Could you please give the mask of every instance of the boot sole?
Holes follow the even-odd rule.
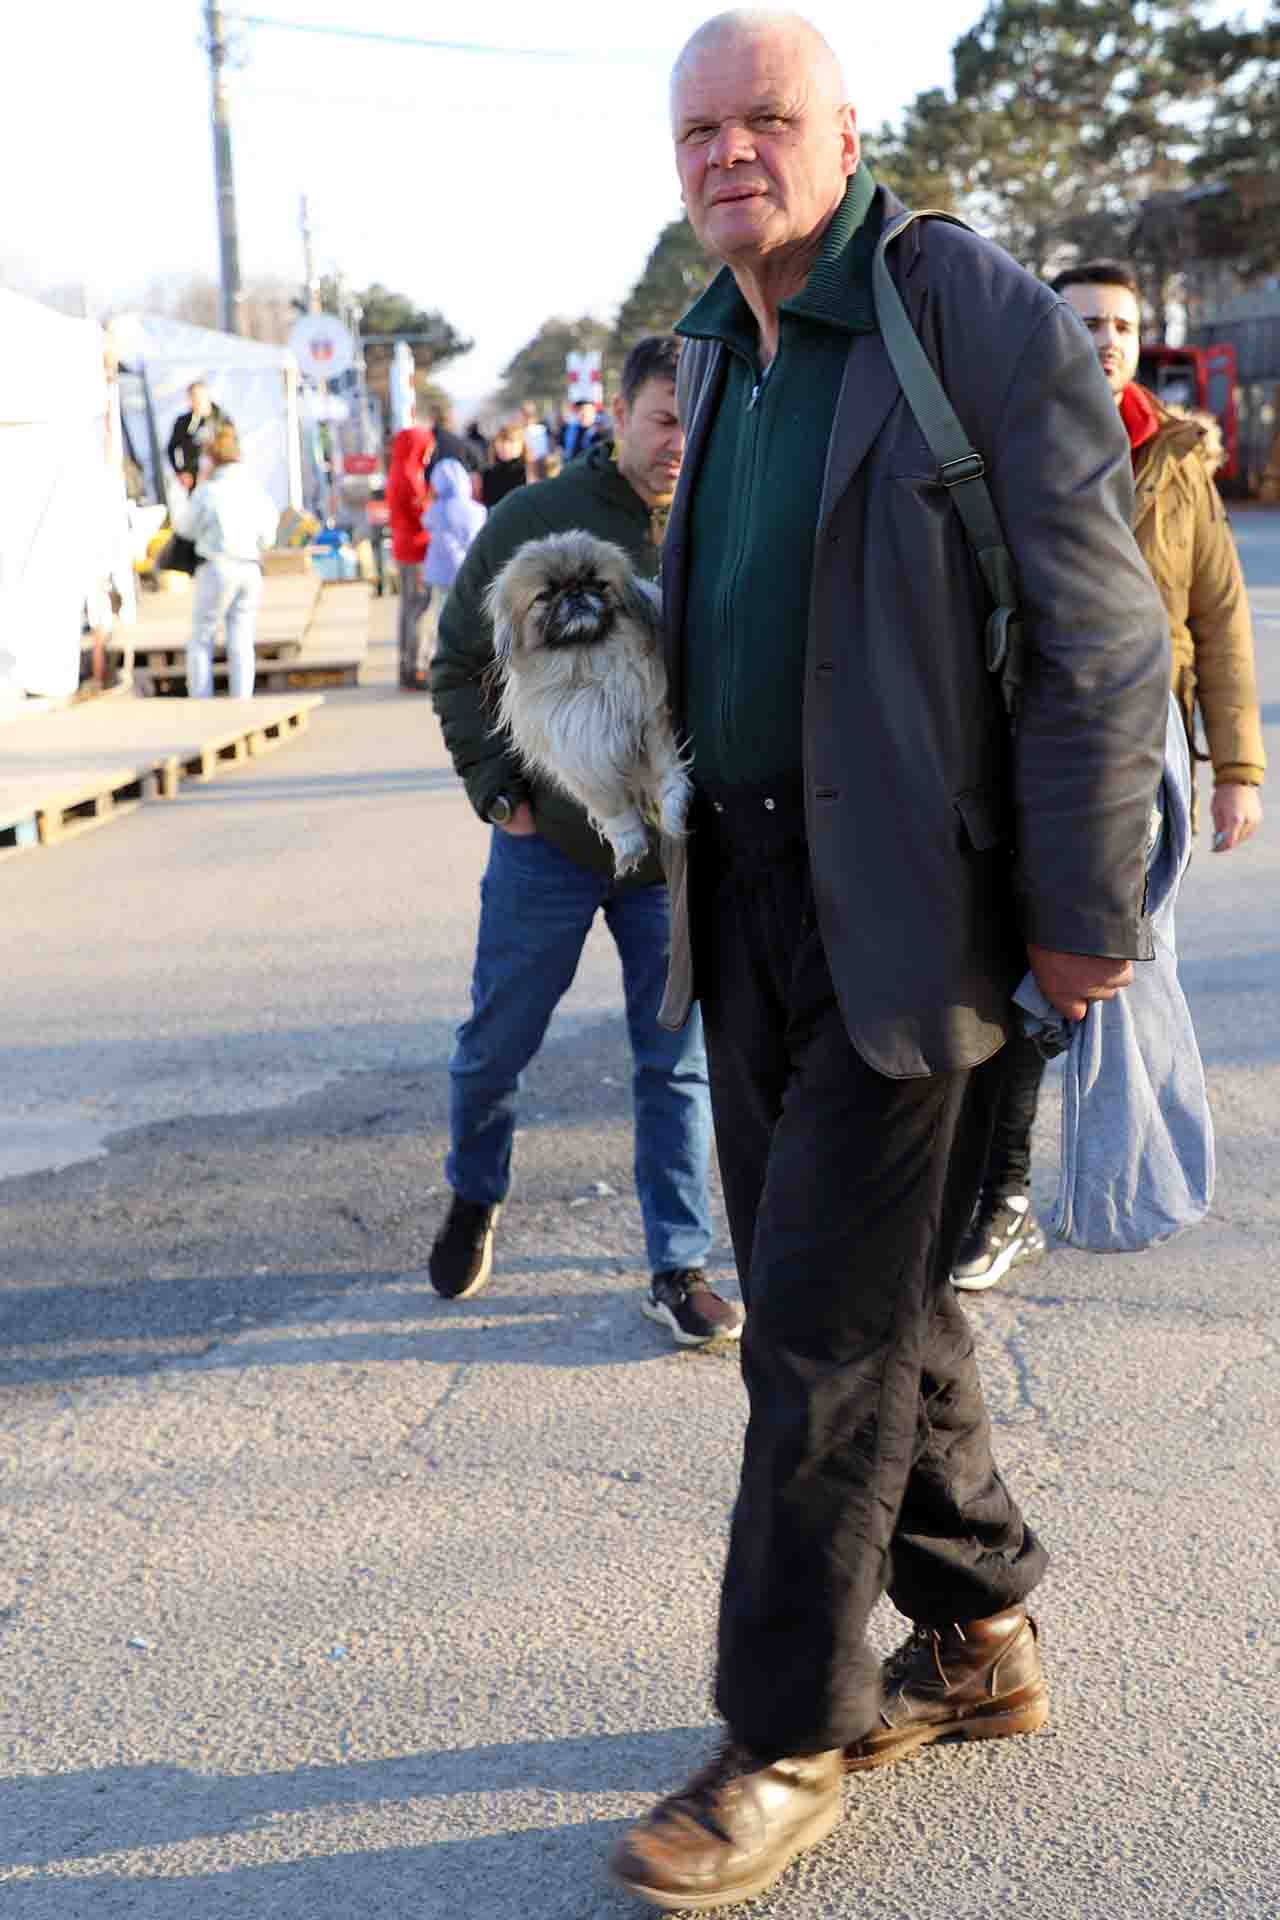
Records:
[[[747,1880],[736,1883],[733,1887],[695,1894],[683,1894],[650,1887],[610,1869],[610,1876],[617,1885],[651,1905],[667,1911],[694,1912],[707,1911],[745,1901],[767,1890],[787,1869],[799,1854],[826,1838],[839,1823],[843,1812],[842,1802],[837,1798],[832,1805],[816,1815],[793,1838],[785,1855]]]
[[[1050,1718],[1047,1693],[1042,1686],[1023,1690],[1009,1698],[974,1710],[972,1714],[929,1724],[920,1724],[899,1730],[883,1729],[866,1736],[857,1754],[845,1753],[844,1766],[846,1772],[869,1770],[892,1764],[929,1744],[950,1740],[969,1741],[1000,1738],[1032,1733],[1042,1728]]]
[[[455,1293],[443,1293],[433,1280],[432,1285],[441,1298],[452,1300],[463,1300],[471,1298],[487,1284],[492,1274],[496,1239],[496,1220],[487,1231],[480,1265],[474,1278],[461,1290]]]
[[[650,1320],[667,1328],[678,1345],[689,1347],[703,1347],[718,1341],[735,1341],[741,1338],[743,1327],[741,1323],[704,1334],[692,1334],[681,1328],[673,1312],[663,1304],[652,1302],[646,1295],[641,1302],[641,1311]]]

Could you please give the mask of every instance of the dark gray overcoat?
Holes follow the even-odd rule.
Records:
[[[979,451],[1017,573],[1024,634],[1024,689],[1013,751],[999,691],[985,664],[986,601],[959,516],[904,398],[878,332],[853,337],[831,432],[812,562],[803,727],[805,809],[816,909],[836,992],[853,1046],[877,1072],[911,1078],[976,1065],[1002,1045],[1028,942],[1068,952],[1140,959],[1152,953],[1143,914],[1145,838],[1162,763],[1170,667],[1167,618],[1131,533],[1133,490],[1129,441],[1085,330],[1063,301],[995,246],[957,227],[922,221],[890,253],[896,283],[957,413]],[[678,726],[686,630],[689,506],[723,379],[722,346],[693,342],[686,459],[669,524],[663,566],[668,672]],[[697,834],[671,850],[672,954],[662,1022],[678,1027],[696,996]],[[868,218],[890,219],[899,205],[881,193]]]

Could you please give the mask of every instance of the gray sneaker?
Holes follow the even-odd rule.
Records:
[[[959,1248],[952,1274],[952,1284],[961,1291],[983,1291],[995,1285],[1017,1264],[1043,1256],[1047,1245],[1045,1236],[1024,1195],[984,1194]]]
[[[717,1339],[738,1340],[746,1317],[740,1305],[723,1299],[712,1290],[703,1271],[697,1268],[665,1270],[654,1274],[649,1290],[641,1304],[645,1316],[667,1327],[679,1345],[700,1346]]]

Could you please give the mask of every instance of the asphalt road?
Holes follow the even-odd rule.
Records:
[[[425,703],[390,686],[384,649],[381,684],[331,697],[302,744],[73,844],[2,865],[6,1045],[0,1061],[0,1655],[0,1913],[4,1920],[275,1920],[618,1920],[636,1909],[603,1878],[609,1838],[707,1750],[710,1631],[744,1407],[733,1356],[675,1353],[637,1310],[644,1269],[629,1170],[627,1058],[612,951],[598,935],[531,1078],[494,1283],[471,1303],[439,1303],[420,1269],[443,1206],[444,1057],[465,997],[484,834],[464,807]],[[938,1750],[848,1784],[844,1825],[753,1909],[781,1920],[987,1920],[1264,1920],[1280,1912],[1280,1645],[1276,1532],[1280,1063],[1280,817],[1246,853],[1195,858],[1178,930],[1217,1115],[1221,1182],[1211,1222],[1161,1250],[1118,1260],[1057,1251],[973,1305],[1003,1468],[1056,1555],[1039,1607],[1055,1718],[1036,1738]],[[1252,513],[1238,523],[1255,599],[1270,744],[1280,746],[1280,523]],[[1054,1184],[1056,1098],[1041,1118],[1040,1189]],[[886,1608],[875,1625],[885,1647],[902,1629]],[[722,1222],[717,1271],[733,1285]]]

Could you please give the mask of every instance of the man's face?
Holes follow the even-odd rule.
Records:
[[[674,492],[684,453],[684,434],[676,412],[675,383],[661,378],[652,378],[641,384],[629,409],[620,397],[614,403],[614,416],[617,433],[617,463],[620,471],[647,505],[667,498]]]
[[[1140,346],[1140,313],[1137,298],[1127,287],[1113,285],[1073,284],[1063,289],[1062,297],[1079,316],[1090,333],[1101,365],[1114,394],[1119,397],[1136,376]]]
[[[208,387],[203,382],[196,382],[189,389],[189,396],[191,404],[191,411],[195,414],[202,417],[208,414],[211,409],[211,401]]]
[[[743,33],[727,30],[687,56],[673,87],[672,110],[677,166],[689,219],[699,240],[715,256],[730,263],[757,261],[778,250],[799,247],[819,233],[842,198],[848,178],[858,167],[859,146],[852,108],[835,103],[831,83],[802,40],[782,27]]]
[[[577,403],[575,410],[575,414],[578,424],[585,428],[589,428],[595,423],[597,416],[597,408],[593,402],[585,401]]]

